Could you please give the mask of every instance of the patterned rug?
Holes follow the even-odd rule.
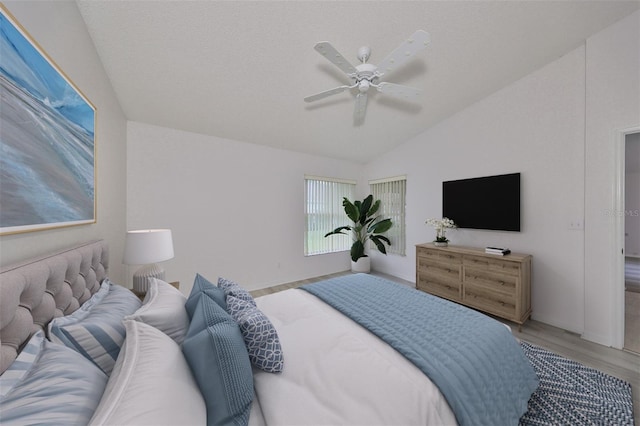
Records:
[[[540,386],[530,398],[528,411],[520,420],[520,426],[529,425],[634,425],[631,385],[624,381],[525,342],[521,342],[522,349],[531,362],[540,380]]]

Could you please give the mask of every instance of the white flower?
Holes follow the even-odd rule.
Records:
[[[435,228],[436,232],[436,240],[434,241],[441,242],[446,242],[450,241],[446,237],[445,229],[452,229],[457,227],[454,222],[454,221],[446,217],[441,219],[432,218],[427,220],[425,223]]]
[[[448,228],[452,229],[457,227],[454,222],[454,221],[448,218],[445,217],[441,219],[433,218],[427,220],[426,223],[427,224],[433,227],[438,231],[441,231]]]

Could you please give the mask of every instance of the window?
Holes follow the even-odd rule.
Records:
[[[385,235],[390,239],[391,244],[387,249],[387,253],[392,253],[406,256],[405,208],[406,200],[406,176],[396,177],[370,181],[370,190],[375,200],[381,200],[381,205],[379,213],[383,218],[389,218],[393,221],[393,226]]]
[[[342,204],[343,196],[353,201],[354,197],[356,181],[343,180],[311,176],[305,176],[305,218],[306,222],[305,241],[305,256],[349,250],[352,243],[350,235],[337,235],[325,238],[325,234],[340,226],[348,225],[349,221],[344,212]]]

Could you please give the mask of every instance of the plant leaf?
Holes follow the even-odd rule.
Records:
[[[378,210],[380,206],[381,202],[381,200],[375,200],[377,201],[373,204],[368,213],[368,216],[373,216]]]
[[[365,198],[362,203],[359,207],[359,222],[364,225],[366,220],[369,215],[369,211],[373,202],[373,197],[371,194]]]
[[[374,235],[370,238],[373,240],[375,238],[381,240],[385,242],[389,245],[391,245],[391,241],[386,236],[382,235]]]
[[[383,233],[387,231],[392,227],[393,223],[392,223],[391,219],[384,219],[374,224],[370,225],[368,230],[370,233],[374,233],[378,234]]]
[[[386,249],[381,240],[380,242],[379,236],[371,236],[370,238],[375,244],[377,248],[381,253],[386,254]]]
[[[325,237],[332,235],[338,234],[349,235],[341,231],[346,230],[351,230],[351,227],[349,226],[343,226],[338,228],[326,234]]]
[[[349,219],[355,223],[357,223],[359,218],[359,210],[357,206],[358,202],[356,200],[356,204],[352,203],[345,197],[343,199],[343,205],[345,212]]]
[[[358,240],[356,240],[353,244],[350,251],[351,258],[355,263],[360,257],[364,257],[364,246],[362,242]]]

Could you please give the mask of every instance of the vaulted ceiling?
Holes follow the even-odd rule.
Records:
[[[580,46],[586,38],[640,8],[639,1],[146,1],[76,0],[121,105],[129,120],[307,153],[366,163],[451,115]],[[401,68],[386,76],[383,80],[422,89],[423,95],[414,103],[376,93],[370,94],[365,122],[358,126],[353,119],[355,93],[347,91],[313,103],[304,103],[303,97],[349,83],[344,73],[312,49],[318,41],[328,41],[354,65],[358,65],[357,52],[362,45],[371,47],[370,63],[376,64],[419,28],[431,34],[431,43]]]

